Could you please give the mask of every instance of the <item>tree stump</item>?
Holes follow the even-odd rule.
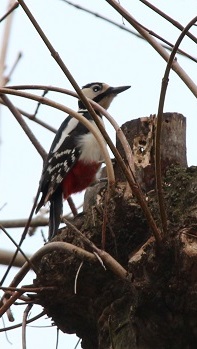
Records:
[[[148,191],[155,188],[155,149],[156,115],[150,115],[150,117],[144,117],[126,122],[122,127],[121,127],[127,139],[132,150],[137,180],[145,191]],[[186,148],[186,119],[182,114],[174,113],[164,113],[163,117],[161,143],[161,161],[162,173],[165,175],[167,169],[172,165],[178,165],[181,167],[187,167]],[[115,168],[116,174],[116,178],[121,181],[125,181],[124,177],[117,165]],[[121,143],[117,138],[117,148],[125,161],[126,159]]]
[[[75,333],[82,339],[81,346],[85,349],[191,349],[197,347],[197,271],[197,171],[196,167],[186,168],[185,119],[182,115],[174,113],[165,113],[162,140],[162,153],[163,187],[168,219],[168,232],[160,248],[157,247],[141,208],[134,197],[125,195],[127,184],[119,169],[115,166],[118,181],[107,207],[106,251],[118,261],[128,272],[128,278],[124,280],[120,279],[109,269],[105,270],[99,262],[93,265],[84,261],[77,279],[76,293],[74,293],[74,285],[77,272],[81,263],[75,256],[55,251],[42,258],[39,267],[39,272],[35,281],[35,286],[57,286],[57,292],[43,290],[39,295],[38,301],[59,328],[65,333]],[[157,223],[160,221],[157,199],[154,188],[154,145],[155,119],[152,115],[150,118],[143,118],[126,123],[123,127],[133,151],[135,162],[137,177],[144,186],[146,200]],[[106,186],[102,185],[92,189],[91,205],[86,203],[86,211],[75,218],[72,223],[90,240],[100,249],[101,243]],[[90,251],[92,250],[71,228],[65,227],[59,231],[53,241],[65,241]],[[118,142],[118,149],[122,152],[121,148]]]

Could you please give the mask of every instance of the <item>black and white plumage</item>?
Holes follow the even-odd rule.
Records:
[[[43,168],[40,184],[42,195],[41,199],[37,207],[36,212],[50,200],[49,235],[50,240],[56,233],[60,223],[62,211],[63,199],[67,199],[71,194],[79,192],[85,189],[94,181],[103,159],[102,153],[96,139],[93,135],[81,122],[69,115],[63,122],[56,134],[51,146],[49,153],[45,162]],[[115,96],[129,88],[131,86],[124,86],[113,88],[106,84],[98,82],[85,85],[82,90],[86,97],[91,99],[98,103],[103,107],[107,109]],[[82,113],[85,118],[94,123],[93,119],[86,109],[81,101],[79,101],[79,113]],[[96,113],[102,118],[99,112]]]

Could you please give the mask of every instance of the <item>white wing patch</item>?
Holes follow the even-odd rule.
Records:
[[[73,118],[68,122],[68,123],[66,127],[63,131],[59,140],[52,152],[55,153],[57,151],[64,141],[66,137],[68,137],[70,132],[76,127],[79,121],[77,119]]]

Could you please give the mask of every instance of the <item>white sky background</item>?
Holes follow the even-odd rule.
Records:
[[[128,120],[148,115],[157,112],[161,83],[166,63],[146,42],[99,19],[69,6],[61,0],[30,0],[26,2],[36,19],[80,86],[93,81],[105,82],[113,86],[126,85],[132,85],[131,89],[118,96],[112,104],[109,111],[120,125]],[[1,108],[0,133],[1,140],[0,149],[0,206],[6,205],[0,213],[0,219],[24,218],[28,216],[37,187],[42,168],[42,160],[10,112],[5,108]],[[19,51],[22,51],[23,56],[12,76],[11,84],[41,84],[57,86],[73,90],[70,84],[50,54],[22,9],[19,8],[15,11],[7,59],[7,73],[14,62]],[[196,165],[196,147],[197,141],[196,132],[197,126],[196,101],[193,95],[175,73],[171,72],[168,90],[164,110],[170,112],[180,112],[187,117],[187,153],[189,165]],[[173,43],[175,42],[180,32],[137,0],[130,1],[121,0],[121,4],[141,23]],[[151,2],[156,6],[185,26],[197,13],[197,5],[196,0],[161,0]],[[27,349],[44,347],[50,349],[55,349],[56,333],[56,328],[45,329],[27,327]],[[78,1],[79,4],[122,24],[122,17],[103,0]],[[58,129],[65,116],[64,113],[41,106],[37,116]],[[0,333],[0,347],[4,349],[21,349],[21,329],[8,332],[8,336],[13,345],[8,344],[4,333]],[[30,121],[26,120],[34,133],[47,151],[55,135]],[[33,238],[28,237],[23,245],[23,250],[31,254],[44,244],[39,230]],[[197,83],[197,71],[195,63],[178,55],[179,64]],[[77,110],[77,103],[76,99],[63,95],[50,93],[46,96]],[[59,349],[73,349],[77,341],[76,337],[60,334]],[[33,113],[36,107],[35,103],[28,100],[11,97],[12,101],[22,109]],[[197,47],[190,39],[185,39],[181,48],[197,58]],[[14,246],[0,232],[0,247],[6,249],[14,251]],[[16,323],[22,320],[22,307],[13,307]],[[0,9],[0,17],[6,12],[7,0],[1,0]],[[19,242],[21,230],[9,230],[15,240]],[[23,284],[33,283],[34,274],[30,273],[27,280]],[[6,287],[16,272],[15,268],[5,283]],[[82,197],[74,196],[74,201],[78,204],[82,201]],[[110,135],[115,138],[112,128],[107,125]],[[50,321],[42,320],[39,324],[50,325]],[[4,26],[1,22],[0,29],[1,41]],[[191,30],[197,37],[197,26]],[[6,269],[2,267],[0,273],[0,279]],[[126,27],[132,29],[128,23],[124,21]],[[37,308],[36,313],[40,312],[42,308]],[[5,317],[6,325],[10,326]]]

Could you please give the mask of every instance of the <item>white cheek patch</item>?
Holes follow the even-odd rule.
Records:
[[[59,140],[52,152],[53,153],[55,153],[57,151],[64,141],[66,137],[68,137],[70,132],[76,127],[79,121],[77,119],[73,118],[68,122],[68,123],[66,127],[63,131]]]
[[[93,99],[97,94],[90,88],[84,88],[82,91],[87,98]]]

